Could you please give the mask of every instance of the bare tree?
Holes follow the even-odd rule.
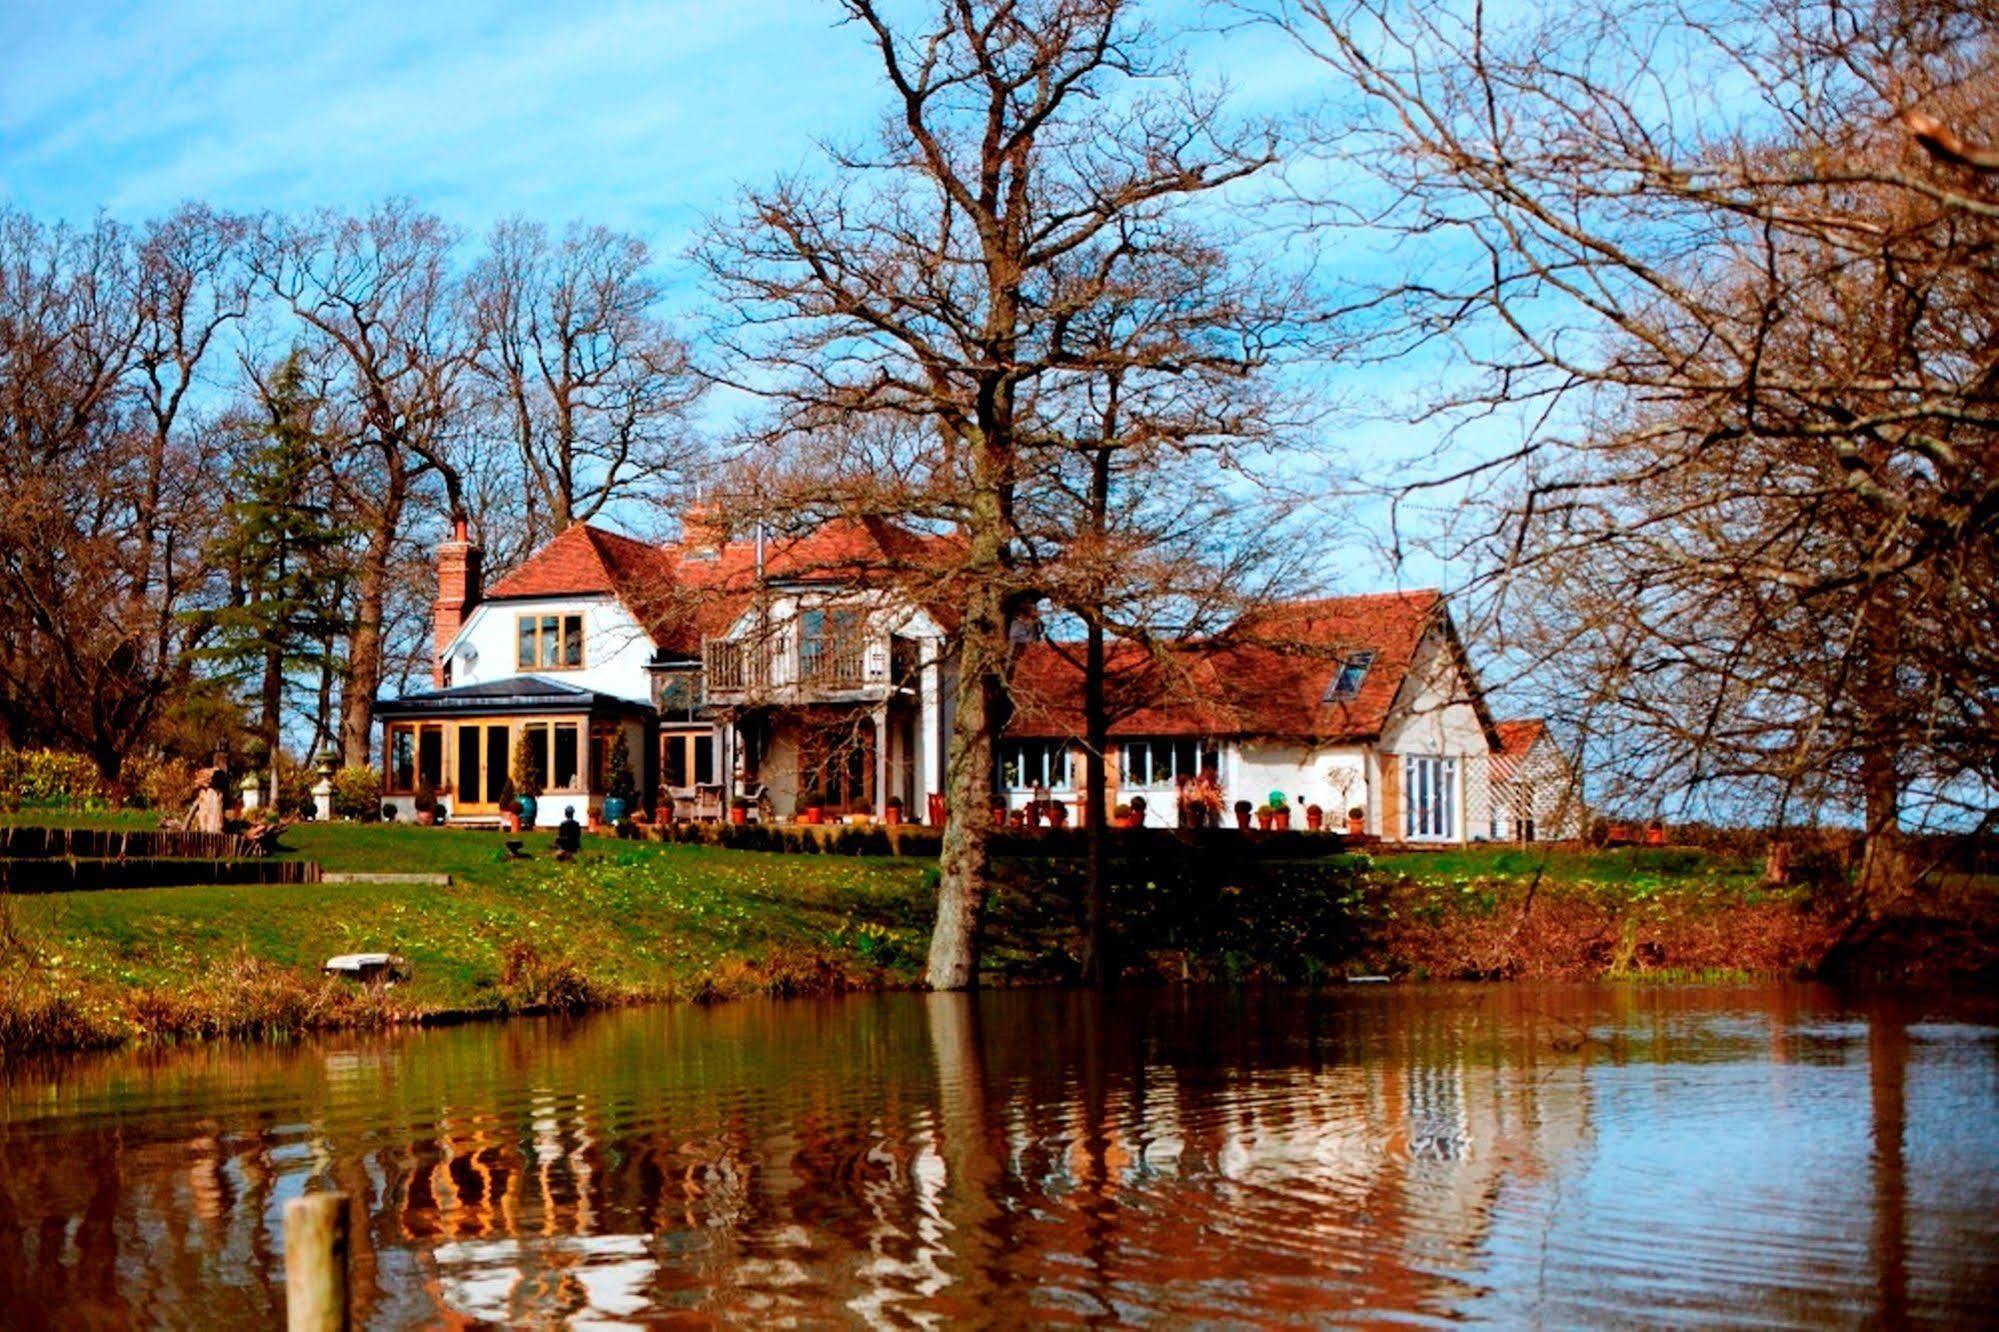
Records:
[[[1484,535],[1498,608],[1538,626],[1548,659],[1576,665],[1584,724],[1612,734],[1654,789],[1816,810],[1858,805],[1870,840],[1861,886],[1876,902],[1904,881],[1898,837],[1911,788],[1993,790],[1999,744],[1993,537],[1999,530],[1998,196],[1980,155],[1999,121],[1999,46],[1990,6],[1946,0],[1783,6],[1743,0],[1661,9],[1623,0],[1530,9],[1502,21],[1477,3],[1304,3],[1271,10],[1340,83],[1321,143],[1347,170],[1345,195],[1316,197],[1317,222],[1340,233],[1420,238],[1427,267],[1350,297],[1389,355],[1451,353],[1459,370],[1431,419],[1487,419],[1500,410],[1529,421],[1519,449],[1480,464],[1505,502]]]
[[[192,626],[180,613],[206,583],[201,547],[217,507],[201,485],[210,446],[206,430],[185,407],[188,391],[219,327],[241,314],[229,223],[192,208],[136,234],[102,219],[88,229],[43,226],[16,212],[0,213],[0,725],[14,743],[53,743],[88,753],[115,788],[126,757],[146,739],[168,701],[188,682]]]
[[[1285,521],[1296,514],[1295,487],[1272,485],[1252,463],[1278,450],[1282,423],[1275,393],[1259,379],[1285,345],[1300,307],[1296,290],[1264,278],[1232,251],[1221,227],[1175,219],[1163,226],[1121,228],[1112,252],[1085,252],[1072,267],[1086,275],[1068,335],[1071,358],[1037,386],[1032,411],[1047,426],[1020,507],[1025,563],[1060,616],[1082,625],[1081,643],[1051,636],[1048,649],[1067,657],[1082,677],[1084,808],[1088,818],[1085,978],[1093,984],[1110,980],[1106,816],[1111,728],[1122,716],[1193,693],[1179,648],[1193,638],[1213,643],[1273,593],[1280,568],[1295,591],[1300,564]],[[1317,548],[1323,548],[1329,511],[1317,508]],[[1099,286],[1095,274],[1120,270],[1115,287]]]
[[[686,347],[673,336],[658,311],[663,289],[644,241],[597,226],[571,225],[557,242],[542,224],[515,219],[496,224],[466,287],[469,316],[477,346],[473,363],[496,417],[517,448],[526,501],[522,537],[532,547],[574,521],[588,521],[618,499],[658,491],[693,470],[693,443],[685,428],[686,415],[703,386],[689,365]]]
[[[1067,331],[1093,298],[1062,267],[1100,242],[1108,265],[1093,280],[1105,292],[1123,272],[1113,240],[1121,227],[1214,193],[1271,163],[1268,138],[1229,130],[1213,97],[1192,89],[1124,0],[937,0],[924,20],[898,26],[874,0],[848,0],[844,10],[876,49],[893,104],[869,148],[828,151],[831,180],[793,178],[747,194],[738,221],[712,229],[699,252],[721,300],[741,318],[720,341],[732,381],[770,403],[769,438],[796,439],[876,415],[920,426],[930,447],[892,487],[896,513],[937,514],[957,531],[962,555],[948,572],[961,617],[947,789],[950,814],[926,981],[936,989],[975,985],[978,933],[986,886],[994,737],[1005,719],[1010,624],[1038,597],[1031,576],[1019,568],[1017,503],[1025,465],[1022,394],[1075,356]]]
[[[451,233],[439,220],[394,200],[359,218],[320,213],[299,220],[267,219],[251,252],[256,277],[316,336],[337,352],[345,366],[341,382],[358,426],[356,457],[341,472],[344,504],[367,534],[353,577],[355,603],[342,680],[341,757],[349,765],[368,762],[375,700],[384,678],[384,628],[390,614],[397,559],[412,504],[433,484],[446,511],[463,512],[463,480],[453,449],[463,420],[463,382],[471,348],[462,321],[456,318]]]

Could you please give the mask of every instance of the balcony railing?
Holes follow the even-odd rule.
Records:
[[[772,689],[794,692],[842,692],[866,689],[888,684],[888,653],[885,645],[809,640],[794,647],[790,641],[779,641],[761,652],[753,640],[711,639],[704,644],[705,689],[709,697],[736,697]]]
[[[824,689],[837,690],[861,688],[870,683],[866,670],[866,652],[860,645],[823,642],[807,642],[800,646],[798,679],[800,684],[809,689]]]
[[[707,692],[711,694],[742,694],[765,684],[764,659],[762,654],[750,651],[751,644],[736,640],[714,639],[706,641],[704,648],[704,674]]]

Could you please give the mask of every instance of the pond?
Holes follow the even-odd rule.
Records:
[[[1991,1008],[1855,999],[1808,987],[1636,988],[1521,986],[1238,992],[1158,989],[1099,997],[1052,991],[658,1008],[262,1047],[221,1045],[8,1069],[0,1107],[0,1323],[10,1326],[276,1326],[283,1307],[283,1204],[302,1191],[337,1187],[361,1202],[351,1270],[360,1327],[518,1323],[613,1327],[716,1322],[872,1324],[1482,1322],[1820,1325],[1991,1320],[1999,1282],[1999,1038]]]

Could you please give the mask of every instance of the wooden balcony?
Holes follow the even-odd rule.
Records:
[[[813,641],[797,644],[787,635],[758,652],[756,644],[748,640],[709,639],[703,649],[705,696],[713,702],[736,702],[755,696],[794,702],[825,696],[883,693],[890,683],[889,647],[885,639],[877,643]]]

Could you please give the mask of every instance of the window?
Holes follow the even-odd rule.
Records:
[[[444,736],[442,726],[427,725],[420,728],[417,749],[417,774],[419,783],[428,786],[434,791],[440,789],[445,785],[444,768]]]
[[[668,733],[662,737],[664,785],[683,790],[689,786],[713,784],[714,780],[714,736],[712,732]]]
[[[1012,790],[1032,790],[1043,786],[1051,790],[1067,790],[1070,786],[1068,748],[1065,742],[1040,740],[1005,741],[997,747],[1000,786]]]
[[[579,759],[580,743],[579,736],[580,726],[574,722],[555,725],[553,732],[553,759],[551,767],[554,777],[554,789],[568,791],[581,790]]]
[[[389,727],[388,790],[395,793],[413,792],[416,784],[416,729],[412,726],[398,725]]]
[[[699,706],[701,694],[700,670],[696,669],[674,669],[660,672],[657,677],[657,706],[663,714],[690,714]]]
[[[589,791],[600,792],[607,790],[610,778],[611,756],[616,744],[617,730],[611,726],[592,726],[589,744]]]
[[[837,686],[861,684],[864,650],[862,618],[857,608],[807,608],[801,612],[799,623],[799,666],[802,682]]]
[[[526,755],[522,777],[536,792],[549,790],[548,738],[549,728],[546,724],[532,723],[521,728]]]
[[[1349,655],[1326,690],[1322,701],[1328,703],[1352,699],[1357,695],[1376,655],[1373,651],[1364,651]]]
[[[1457,759],[1423,756],[1409,756],[1404,759],[1405,836],[1412,840],[1447,840],[1455,837]]]
[[[1123,742],[1119,780],[1122,786],[1151,789],[1172,789],[1182,775],[1193,780],[1204,767],[1219,768],[1219,753],[1215,748],[1192,739],[1147,739]]]
[[[583,642],[583,619],[582,614],[517,616],[518,651],[517,660],[519,668],[525,670],[560,670],[579,669],[584,665]]]

